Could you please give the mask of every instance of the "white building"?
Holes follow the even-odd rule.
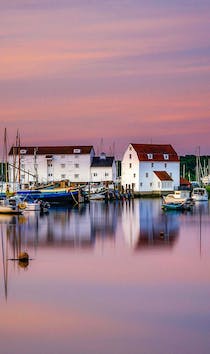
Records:
[[[177,154],[171,145],[149,144],[129,144],[129,145],[124,154],[122,161],[122,180],[121,178],[122,185],[125,189],[130,188],[139,193],[158,193],[175,190],[180,184],[180,162]]]
[[[91,182],[91,175],[90,168],[92,160],[95,154],[93,146],[49,146],[51,147],[42,146],[34,147],[11,147],[8,160],[9,164],[9,181],[13,183],[17,182],[21,184],[27,184],[31,185],[35,183],[48,183],[56,181],[67,180],[74,183]]]
[[[91,165],[91,181],[94,182],[115,182],[116,180],[116,166],[115,159],[114,157],[106,156],[106,154],[104,153],[100,153],[102,154],[98,157],[93,157]]]

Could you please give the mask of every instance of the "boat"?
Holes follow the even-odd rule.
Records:
[[[166,210],[190,210],[194,204],[194,200],[190,197],[190,191],[186,190],[176,190],[178,191],[174,191],[174,193],[171,193],[166,196],[163,196],[163,199],[162,208]]]
[[[25,203],[14,201],[16,200],[10,200],[10,198],[6,199],[0,200],[0,214],[22,214],[26,207]]]
[[[163,199],[164,203],[174,203],[172,204],[186,202],[190,200],[191,200],[190,193],[190,191],[188,190],[176,190],[178,191],[174,191],[174,193],[171,193],[166,196],[163,196]]]
[[[25,205],[25,211],[32,211],[47,212],[50,207],[50,204],[47,202],[43,200],[38,200],[34,199],[29,195],[25,194],[27,195],[21,196],[23,195],[15,195],[9,198],[11,200],[9,201],[15,200],[17,204],[18,203],[24,203]]]
[[[78,202],[79,190],[77,189],[63,188],[64,189],[58,188],[54,189],[31,190],[21,190],[17,191],[17,195],[22,197],[27,196],[33,199],[33,200],[37,200],[47,202],[51,204],[77,204]]]
[[[193,205],[191,201],[189,200],[188,200],[184,202],[177,202],[173,203],[173,202],[166,203],[162,203],[162,209],[165,210],[179,210],[183,211],[187,210],[191,210]]]
[[[208,201],[208,193],[206,189],[207,188],[199,187],[195,187],[197,188],[193,188],[192,194],[191,196],[194,201]]]
[[[162,209],[167,210],[185,210],[184,204],[186,203],[182,202],[179,202],[175,203],[171,202],[172,203],[163,203],[162,205]]]

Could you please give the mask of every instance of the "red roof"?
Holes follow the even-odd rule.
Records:
[[[93,146],[31,146],[27,147],[25,146],[21,146],[20,149],[20,154],[30,155],[34,155],[35,151],[37,155],[58,155],[67,154],[65,155],[72,154],[90,154],[90,153],[93,148]],[[20,147],[12,147],[10,150],[9,155],[18,154],[19,148]],[[25,151],[25,152],[22,151],[26,150]]]
[[[185,185],[190,186],[190,184],[191,184],[189,180],[186,179],[181,177],[180,180],[180,185]]]
[[[164,181],[173,181],[173,180],[169,174],[165,171],[154,171],[154,172],[159,179],[159,180]]]
[[[171,145],[169,144],[161,145],[163,144],[131,144],[137,153],[140,162],[141,161],[166,161],[164,162],[170,161],[174,162],[179,161],[179,158],[177,154]]]

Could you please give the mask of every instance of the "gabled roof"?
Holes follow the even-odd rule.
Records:
[[[131,142],[131,144],[135,150],[138,156],[139,161],[179,161],[179,158],[177,154],[173,148],[170,144],[132,144]],[[168,159],[167,157],[168,154]]]
[[[90,154],[90,153],[93,148],[93,146],[28,146],[21,146],[20,148],[15,146],[10,149],[9,155],[13,155],[13,153],[17,155],[18,155],[20,149],[20,154],[29,155],[34,155],[35,153],[38,155],[58,155],[67,154],[65,155],[72,154]]]
[[[114,157],[107,157],[103,158],[99,157],[93,157],[92,164],[91,162],[91,167],[112,167],[114,159]]]
[[[182,177],[180,177],[180,185],[190,186],[191,182],[190,184],[190,181]]]
[[[169,174],[165,171],[154,171],[154,172],[158,178],[159,180],[164,181],[173,181],[173,180]]]

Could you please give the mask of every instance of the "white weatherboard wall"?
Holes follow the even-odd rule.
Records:
[[[115,163],[111,166],[113,167],[91,167],[91,178],[92,182],[106,182],[111,181],[115,182],[116,180],[116,170]]]
[[[169,185],[168,188],[163,188],[164,190],[174,190],[174,188],[178,188],[179,184],[180,184],[179,171],[179,162],[168,162],[170,161],[165,162],[163,161],[159,162],[141,161],[139,164],[139,172],[140,180],[139,191],[142,192],[149,192],[162,190],[162,183],[159,187],[155,182],[155,175],[153,171],[166,171],[171,178],[173,179],[171,187]]]
[[[136,152],[133,148],[131,144],[130,144],[124,154],[122,162],[122,175],[121,182],[123,187],[125,188],[130,186],[130,188],[134,187],[134,191],[139,191],[139,160]]]
[[[21,155],[21,161],[20,165],[21,169],[20,174],[20,183],[34,183],[36,180],[36,174],[38,177],[38,183],[45,183],[53,181],[58,181],[67,179],[71,182],[79,183],[82,182],[91,182],[90,166],[94,152],[93,149],[90,154],[74,154],[58,155],[54,154],[51,158],[46,158],[46,155],[36,155],[36,165],[34,155]],[[13,168],[11,165],[9,171],[9,179],[12,183],[14,180]],[[13,157],[9,155],[9,163],[13,165]],[[16,180],[18,180],[18,173],[16,168]],[[18,166],[17,161],[15,166]],[[37,167],[37,173],[35,172]]]
[[[154,173],[153,185],[154,187],[153,186],[154,191],[173,191],[174,189],[174,182],[169,180],[167,181],[162,181],[158,178],[156,174]]]
[[[175,161],[162,160],[164,161],[155,161],[151,160],[145,161],[140,161],[136,152],[132,145],[130,144],[124,154],[122,161],[122,175],[121,182],[123,187],[126,188],[134,186],[134,192],[151,192],[165,190],[172,190],[177,189],[180,184],[180,165],[179,161],[173,162]],[[154,171],[166,171],[171,178],[173,179],[172,183],[167,183],[167,189],[161,181],[159,185]]]
[[[73,154],[69,155],[54,155],[52,162],[53,162],[54,176],[54,180],[57,181],[68,179],[71,182],[79,183],[82,182],[89,182],[90,180],[90,170],[91,158],[89,154]]]

